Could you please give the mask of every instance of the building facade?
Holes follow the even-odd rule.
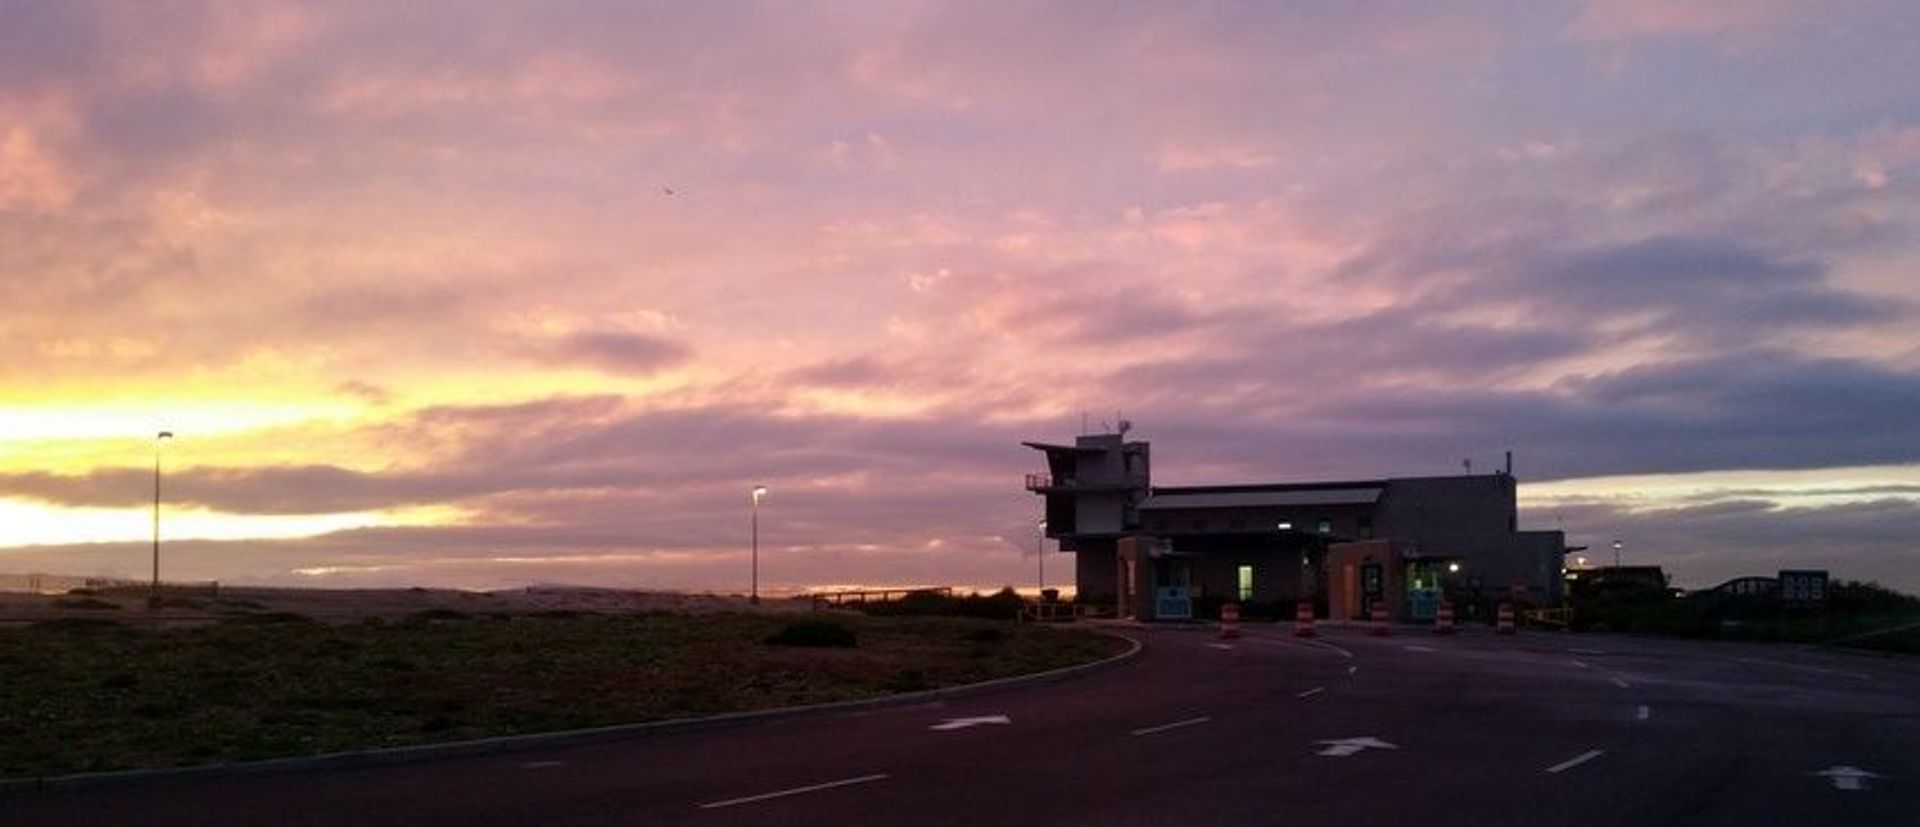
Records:
[[[1080,436],[1072,444],[1022,443],[1046,455],[1047,473],[1028,475],[1026,489],[1045,498],[1046,534],[1074,556],[1079,599],[1114,604],[1124,617],[1177,618],[1218,601],[1282,605],[1311,599],[1322,616],[1429,619],[1441,598],[1472,606],[1506,599],[1540,605],[1559,602],[1564,536],[1560,531],[1519,531],[1515,478],[1507,471],[1476,475],[1242,485],[1152,487],[1149,443],[1126,440],[1124,433]]]

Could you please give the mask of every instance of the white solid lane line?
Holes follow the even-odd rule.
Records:
[[[1641,721],[1649,720],[1651,713],[1650,707],[1643,705],[1639,705],[1636,711],[1636,720]]]
[[[1578,756],[1545,769],[1545,773],[1556,774],[1584,763],[1604,754],[1604,750],[1595,749],[1586,752]]]
[[[1190,719],[1157,726],[1132,730],[1129,735],[1136,736],[1142,736],[1179,728],[1210,722],[1212,718],[1205,716]]]
[[[1295,694],[1297,698],[1303,699],[1320,693],[1325,691],[1325,687],[1315,687]]]
[[[889,775],[882,773],[828,782],[762,794],[700,804],[700,809],[715,809],[762,801],[886,779]]]

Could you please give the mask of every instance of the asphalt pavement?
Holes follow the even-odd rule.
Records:
[[[1384,638],[1345,628],[1297,639],[1286,625],[1255,625],[1227,641],[1207,627],[1127,628],[1146,648],[1125,664],[1062,681],[1022,685],[928,703],[757,721],[584,745],[534,747],[389,765],[227,773],[0,791],[0,824],[355,824],[915,824],[1754,825],[1920,825],[1920,661],[1792,647],[1533,632],[1499,637],[1479,628],[1444,637],[1405,627]]]

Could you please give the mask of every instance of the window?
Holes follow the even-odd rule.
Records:
[[[1358,535],[1360,540],[1371,539],[1373,535],[1373,523],[1371,515],[1363,515],[1358,518]]]
[[[1247,601],[1252,599],[1254,590],[1254,574],[1252,565],[1242,565],[1237,568],[1238,582],[1238,600]]]
[[[1317,523],[1317,532],[1321,534],[1332,534],[1332,519],[1325,517],[1321,517]]]

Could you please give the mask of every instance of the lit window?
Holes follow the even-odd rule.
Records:
[[[1238,598],[1242,601],[1247,601],[1252,599],[1254,588],[1254,571],[1252,565],[1240,565],[1238,569]]]
[[[1332,521],[1327,518],[1322,518],[1318,521],[1317,528],[1318,533],[1325,534],[1330,534],[1332,531]]]

